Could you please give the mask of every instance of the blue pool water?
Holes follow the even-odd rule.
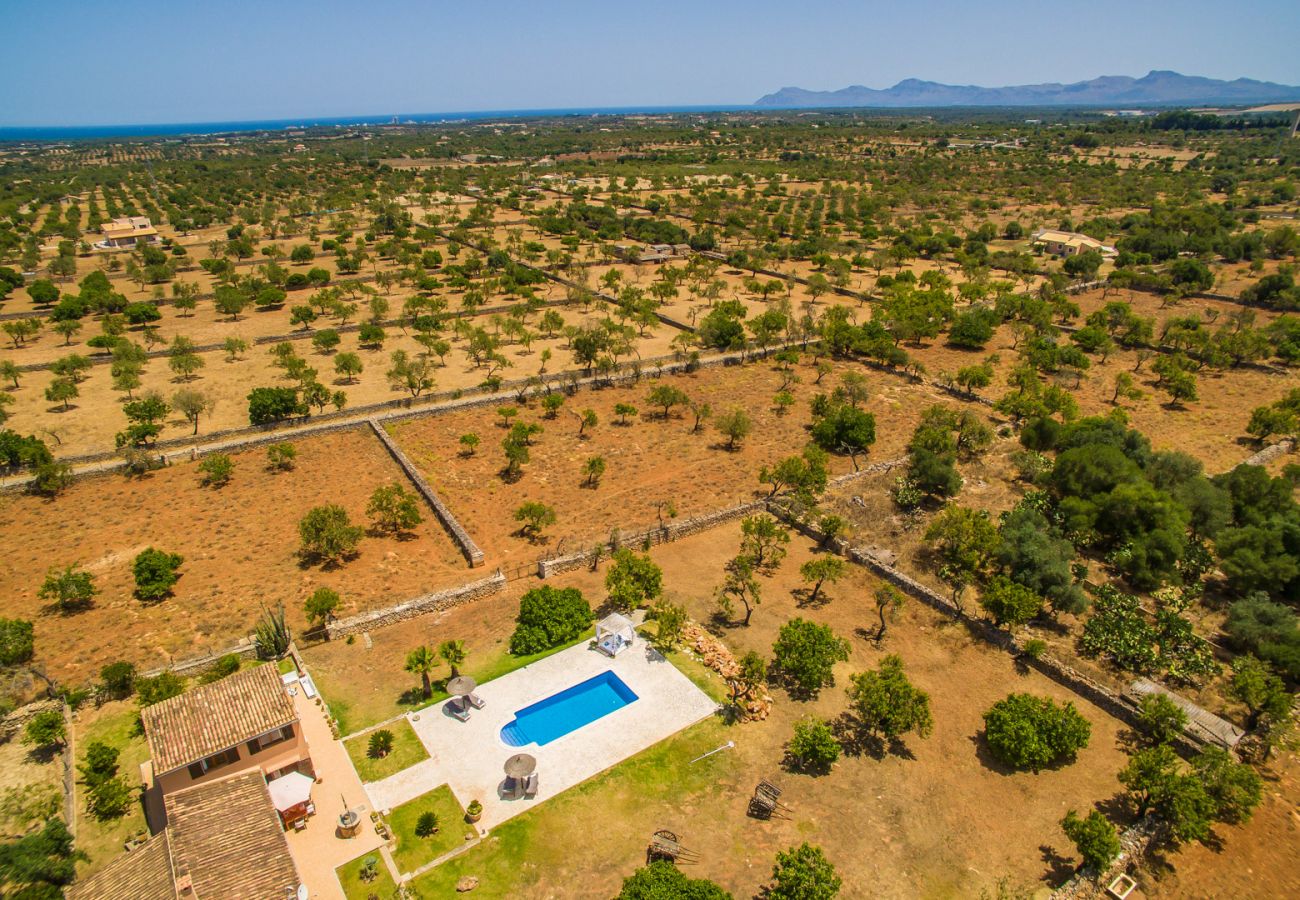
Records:
[[[515,712],[515,719],[501,729],[502,740],[510,746],[523,746],[530,743],[544,745],[562,736],[579,729],[637,700],[637,695],[613,672],[607,671]]]

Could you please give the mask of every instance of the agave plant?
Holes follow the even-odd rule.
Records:
[[[291,633],[285,618],[284,604],[280,604],[273,610],[263,607],[263,616],[256,626],[253,638],[258,656],[264,659],[278,659],[287,653],[291,639]]]

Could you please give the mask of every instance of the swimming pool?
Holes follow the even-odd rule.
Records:
[[[637,700],[637,696],[613,671],[607,671],[517,711],[514,719],[503,727],[500,733],[502,740],[510,746],[523,746],[530,743],[543,745],[583,727]]]

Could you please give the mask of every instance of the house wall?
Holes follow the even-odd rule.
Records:
[[[295,735],[293,739],[282,742],[251,755],[246,743],[241,742],[238,747],[240,758],[237,762],[209,771],[199,778],[193,778],[186,766],[157,776],[157,785],[162,795],[258,768],[265,775],[293,765],[303,760],[310,760],[309,748],[302,732],[301,723],[294,721]]]

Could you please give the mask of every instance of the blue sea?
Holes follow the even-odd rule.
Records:
[[[584,117],[611,115],[709,113],[753,109],[748,106],[666,106],[662,107],[625,107],[479,111],[469,112],[379,115],[192,123],[134,124],[61,127],[35,126],[0,127],[0,142],[49,142],[151,137],[181,137],[293,130],[312,128],[342,128],[399,124],[424,124],[466,121],[567,116]]]

